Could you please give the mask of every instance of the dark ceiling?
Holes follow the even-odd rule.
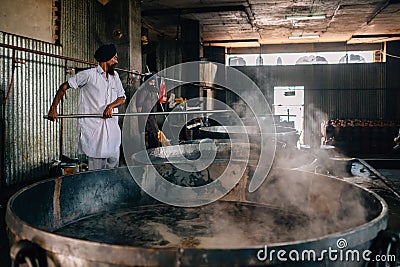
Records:
[[[260,44],[282,44],[328,42],[363,43],[380,42],[400,39],[400,0],[377,0],[373,1],[357,0],[293,0],[289,1],[279,0],[274,1],[268,0],[245,0],[241,1],[227,0],[142,0],[142,19],[145,26],[152,29],[158,33],[173,37],[177,35],[179,22],[185,19],[198,20],[200,25],[202,42],[216,45],[229,46],[256,46]],[[324,19],[306,20],[288,20],[287,16],[310,16],[313,15],[325,15]],[[319,38],[289,39],[289,36],[311,36],[319,36]]]

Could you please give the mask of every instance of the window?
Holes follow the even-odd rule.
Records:
[[[335,64],[358,63],[372,63],[377,61],[373,59],[375,55],[374,51],[353,51],[349,52],[329,52],[307,53],[291,53],[261,54],[262,60],[259,60],[260,54],[243,54],[227,55],[229,66],[259,66],[261,61],[263,65],[290,65],[313,64]]]
[[[280,125],[295,128],[300,134],[300,144],[304,144],[304,86],[274,86],[274,97],[273,112],[275,116],[276,122]]]

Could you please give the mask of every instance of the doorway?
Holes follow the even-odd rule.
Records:
[[[274,86],[274,97],[273,112],[275,116],[275,121],[278,125],[295,128],[299,132],[300,136],[300,145],[304,144],[304,86]]]

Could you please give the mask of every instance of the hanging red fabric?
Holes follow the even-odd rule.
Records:
[[[159,102],[163,104],[166,103],[167,99],[167,93],[165,81],[164,77],[161,77],[161,79],[159,89]]]

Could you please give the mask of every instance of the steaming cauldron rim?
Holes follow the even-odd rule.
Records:
[[[175,164],[180,163],[184,163],[191,164],[190,160],[184,160],[177,158],[173,156],[169,157],[160,157],[155,160],[151,161],[155,154],[159,154],[164,153],[163,156],[168,152],[163,152],[163,150],[177,149],[180,147],[184,148],[189,147],[198,148],[202,139],[200,140],[193,140],[189,142],[173,145],[142,150],[133,154],[131,157],[132,160],[140,164],[146,165],[151,164],[157,165],[160,164],[166,164],[170,163]],[[231,139],[208,139],[213,141],[216,146],[231,145],[248,145],[248,148],[251,149],[253,144],[249,143],[240,142],[236,142]],[[293,148],[289,147],[287,148],[283,148],[282,152],[286,149],[294,151],[298,151],[304,154],[304,156],[308,156],[313,158],[313,160],[304,164],[304,165],[289,169],[303,170],[300,168],[304,167],[311,166],[317,162],[318,158],[313,154],[307,151],[303,151]],[[219,162],[223,162],[229,160],[229,158],[217,158],[213,161]],[[251,159],[251,152],[249,158],[250,165],[252,166],[257,163],[257,160]],[[144,161],[139,157],[147,156],[150,160],[148,162],[146,157]],[[240,162],[243,159],[235,159],[237,158],[231,160]],[[277,145],[279,143],[284,144],[281,142],[277,141]],[[224,151],[219,151],[217,148],[217,152],[222,152]],[[279,145],[275,147],[278,149]]]
[[[300,250],[313,249],[316,251],[330,247],[336,248],[336,241],[340,238],[345,238],[348,243],[348,247],[353,247],[374,239],[379,231],[386,229],[387,225],[388,207],[385,201],[378,195],[370,190],[340,179],[324,175],[309,173],[314,175],[323,176],[329,179],[334,179],[349,184],[367,192],[378,201],[381,208],[380,213],[373,219],[363,224],[338,233],[334,233],[313,238],[286,242],[259,245],[240,248],[215,249],[187,248],[151,248],[117,245],[97,242],[78,239],[64,236],[40,229],[29,224],[21,219],[13,212],[12,207],[14,200],[26,191],[40,184],[58,180],[67,179],[73,175],[52,178],[37,182],[20,190],[11,197],[7,204],[6,219],[7,229],[16,236],[20,236],[19,240],[25,239],[35,243],[48,252],[58,254],[75,257],[91,261],[115,264],[115,258],[120,260],[119,264],[125,265],[131,265],[140,264],[140,259],[146,259],[146,255],[151,256],[159,255],[167,252],[169,256],[174,257],[184,252],[201,253],[211,253],[225,251],[254,251],[254,261],[256,258],[256,252],[261,249],[266,245],[270,248],[287,250],[294,249]],[[121,167],[115,169],[125,169],[128,167]],[[92,172],[101,172],[106,170]]]
[[[245,129],[243,128],[252,129],[260,129],[258,125],[254,125],[248,126],[247,125],[243,126],[237,125],[233,125],[235,126],[214,126],[200,127],[199,130],[207,133],[222,134],[246,134],[250,136],[253,135],[260,135],[260,132],[251,132],[253,131],[246,132],[238,131],[240,132],[232,131],[227,131],[227,129]],[[275,131],[273,132],[263,132],[263,135],[269,136],[268,135],[274,136],[287,135],[297,134],[297,130],[295,128],[282,126],[275,126]],[[276,131],[277,128],[286,130],[288,131],[280,132]],[[225,130],[220,130],[220,129],[224,129]]]

